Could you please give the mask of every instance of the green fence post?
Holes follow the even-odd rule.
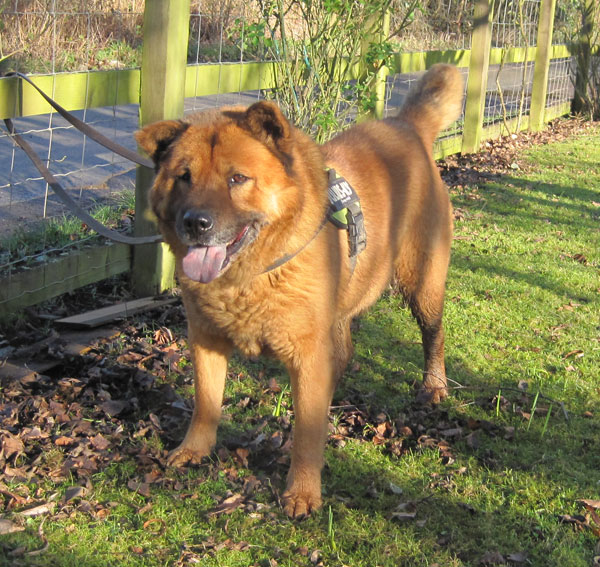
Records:
[[[190,0],[146,0],[144,13],[140,105],[140,127],[159,120],[179,118],[183,116],[185,83],[190,10]],[[174,283],[174,258],[165,244],[137,246],[134,251],[133,266],[133,284],[136,295],[154,295],[172,287]],[[136,209],[135,236],[143,236],[156,233],[157,229],[148,201],[148,192],[153,180],[153,172],[143,167],[138,167],[136,177]]]
[[[491,47],[491,23],[493,8],[493,0],[477,0],[474,9],[474,30],[472,36],[471,54],[468,79],[465,112],[465,120],[463,134],[462,153],[473,153],[479,150],[482,133],[488,75],[489,59]]]
[[[543,129],[547,94],[554,16],[556,4],[556,0],[542,0],[540,8],[534,69],[530,112],[529,129],[533,131],[539,131]]]
[[[371,64],[366,64],[366,57],[369,51],[371,44],[379,44],[387,40],[390,32],[390,14],[389,7],[387,4],[382,13],[373,15],[368,19],[367,26],[368,32],[361,42],[361,52],[359,66],[359,73],[362,78],[371,71],[375,71],[375,75],[372,83],[369,87],[374,99],[374,106],[366,113],[358,116],[356,120],[361,121],[367,119],[379,119],[383,118],[385,106],[386,84],[387,77],[389,73],[389,68],[385,65],[377,66],[382,62],[375,62]]]
[[[380,119],[384,118],[386,89],[387,77],[389,73],[389,69],[386,65],[382,65],[377,71],[376,74],[374,88],[375,99],[374,118]],[[386,41],[390,32],[390,11],[388,7],[385,11],[382,18],[381,30],[378,36],[378,41]]]

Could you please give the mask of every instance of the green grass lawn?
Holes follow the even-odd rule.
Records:
[[[0,536],[0,565],[36,565],[70,567],[189,565],[241,567],[256,566],[449,567],[491,565],[592,567],[600,528],[579,500],[600,500],[600,127],[595,127],[584,136],[527,150],[522,168],[480,185],[450,189],[457,216],[445,315],[448,376],[453,386],[452,396],[434,411],[414,404],[414,386],[421,378],[422,353],[418,328],[398,296],[390,293],[355,325],[356,354],[337,393],[331,415],[331,440],[326,452],[323,510],[301,523],[286,519],[277,503],[289,464],[290,396],[268,381],[288,382],[280,366],[268,361],[234,363],[227,389],[220,444],[213,458],[201,466],[181,471],[163,468],[164,452],[184,431],[169,431],[161,413],[162,432],[150,427],[152,404],[140,398],[135,415],[123,423],[84,413],[90,423],[89,438],[101,427],[111,427],[110,448],[96,447],[106,457],[92,475],[72,474],[66,478],[18,479],[0,483],[0,517],[25,530]],[[161,386],[190,396],[189,363],[179,360],[180,371],[161,375]],[[54,503],[51,515],[23,516],[12,493],[32,503]],[[38,456],[40,467],[64,461],[66,449],[57,444],[54,450]],[[117,340],[100,353],[107,362],[125,354]],[[85,491],[71,499],[65,493],[70,486],[82,486]],[[6,462],[13,468],[24,466],[24,456]],[[146,329],[146,337],[156,337],[156,327]]]

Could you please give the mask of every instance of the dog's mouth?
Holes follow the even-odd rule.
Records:
[[[189,279],[202,283],[208,283],[212,281],[222,274],[230,265],[232,260],[244,247],[252,242],[256,237],[258,233],[257,229],[250,225],[246,225],[242,229],[230,243],[221,245],[205,246],[190,246],[186,255],[183,259],[183,271]]]

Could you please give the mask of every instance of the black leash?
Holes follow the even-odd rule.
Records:
[[[310,239],[303,245],[299,249],[292,253],[286,254],[280,258],[275,262],[267,267],[262,273],[266,273],[276,269],[284,264],[293,258],[305,249],[317,236],[328,222],[328,218],[326,214],[323,220],[320,225]]]
[[[162,241],[162,236],[156,235],[141,237],[131,237],[114,230],[110,229],[95,219],[73,200],[44,164],[24,138],[17,132],[11,119],[3,119],[8,131],[14,141],[26,154],[47,183],[70,211],[89,227],[102,236],[114,241],[132,245],[156,243]],[[6,76],[16,76],[32,85],[51,106],[72,125],[81,132],[101,145],[123,157],[138,164],[153,169],[153,164],[150,160],[127,148],[111,140],[71,114],[42,91],[27,77],[19,73],[11,73]]]

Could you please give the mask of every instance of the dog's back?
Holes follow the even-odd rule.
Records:
[[[377,298],[390,279],[395,278],[401,287],[411,293],[419,284],[425,270],[431,265],[435,265],[436,279],[444,284],[451,240],[452,223],[449,199],[432,157],[433,142],[438,133],[459,116],[462,104],[463,86],[461,75],[453,65],[437,64],[430,69],[410,92],[398,116],[384,120],[364,122],[342,133],[323,147],[326,163],[348,179],[360,197],[367,231],[367,248],[360,256],[356,268],[348,282],[342,284],[346,291],[341,309],[351,316],[364,309]]]

